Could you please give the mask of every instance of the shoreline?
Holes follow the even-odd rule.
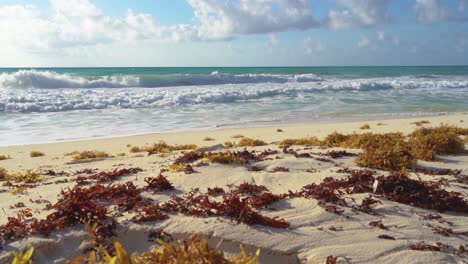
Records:
[[[190,130],[179,130],[164,132],[149,132],[120,135],[114,135],[102,137],[94,137],[65,140],[58,140],[46,142],[20,144],[12,145],[0,145],[0,150],[5,149],[19,147],[40,146],[56,144],[64,144],[78,142],[90,142],[97,141],[120,140],[144,137],[151,137],[160,138],[174,134],[178,135],[198,133],[213,133],[217,134],[223,131],[252,130],[274,129],[277,128],[298,128],[309,127],[313,128],[317,126],[328,125],[334,126],[342,124],[351,124],[367,122],[372,123],[377,123],[380,121],[412,120],[417,121],[421,119],[438,119],[442,117],[450,118],[455,117],[464,117],[468,116],[468,112],[440,112],[436,113],[426,113],[418,115],[418,113],[412,113],[388,114],[388,116],[377,114],[374,116],[358,116],[336,117],[328,119],[319,119],[314,122],[307,123],[301,122],[297,123],[289,122],[274,124],[269,124],[253,126],[235,126],[226,125],[221,127],[211,128],[205,128]],[[407,116],[394,116],[397,115],[402,115],[402,114]]]

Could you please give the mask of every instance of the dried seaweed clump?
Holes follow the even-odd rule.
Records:
[[[417,121],[410,124],[414,124],[419,127],[425,124],[429,124],[430,122],[427,120],[420,120],[422,121]]]
[[[363,151],[356,160],[357,165],[359,166],[392,171],[405,171],[416,167],[417,162],[410,152],[410,148],[408,145],[399,134],[393,134],[391,133],[379,135],[377,134],[373,136],[373,140],[362,144]]]
[[[29,226],[27,222],[26,223],[26,218],[32,217],[31,209],[25,209],[19,211],[16,218],[14,217],[8,217],[8,220],[6,224],[0,227],[0,240],[7,240],[17,238],[22,238],[26,236],[29,232]]]
[[[13,181],[17,183],[37,183],[42,181],[43,180],[43,176],[41,174],[34,170],[27,170],[23,173],[17,173],[11,174],[7,176],[8,179]]]
[[[439,184],[435,183],[416,180],[411,179],[407,176],[402,174],[392,174],[386,177],[383,176],[377,177],[378,185],[376,193],[383,194],[386,199],[397,202],[432,210],[436,210],[441,212],[448,211],[452,211],[464,213],[468,213],[468,202],[465,201],[462,194],[457,192],[448,192],[441,188]]]
[[[0,160],[3,160],[10,159],[12,158],[8,155],[4,154],[0,154]]]
[[[327,136],[323,141],[323,145],[330,147],[340,147],[342,143],[348,139],[349,137],[348,135],[344,135],[335,131]]]
[[[370,125],[368,124],[364,124],[359,128],[362,130],[370,129]]]
[[[245,137],[241,139],[237,145],[237,146],[242,147],[248,147],[263,146],[268,144],[265,141],[257,139],[247,138]]]
[[[170,172],[174,172],[172,173],[179,172],[183,172],[186,174],[190,174],[195,172],[195,171],[191,165],[187,164],[183,164],[173,163],[175,164],[170,164],[168,168]]]
[[[251,160],[256,160],[259,158],[254,154],[246,150],[242,151],[232,152],[228,150],[224,152],[218,152],[208,153],[204,154],[203,161],[209,163],[232,164],[245,164],[249,162]]]
[[[252,184],[244,182],[245,183],[242,183],[236,187],[236,191],[239,193],[246,194],[254,194],[263,192],[268,190],[264,185],[260,185]]]
[[[31,151],[30,153],[30,157],[40,157],[46,155],[42,152],[38,151]]]
[[[7,180],[9,175],[8,170],[3,167],[0,167],[0,181],[2,181]]]
[[[146,190],[150,190],[154,192],[161,192],[167,190],[174,190],[174,189],[173,185],[169,182],[165,176],[161,174],[160,173],[158,177],[149,177],[144,179],[147,184],[145,187]]]
[[[75,161],[90,159],[94,159],[107,158],[111,157],[111,155],[103,151],[98,151],[94,150],[92,151],[87,151],[77,152],[73,155],[72,160]]]
[[[318,146],[322,145],[322,142],[315,137],[310,137],[306,138],[288,139],[285,139],[279,142],[278,145],[281,148],[289,148],[289,147],[294,145],[311,146]]]
[[[89,256],[80,256],[68,262],[72,264],[87,263],[95,263],[109,264],[113,263],[130,264],[155,263],[175,264],[184,263],[208,263],[231,264],[257,264],[260,252],[258,251],[253,255],[247,254],[242,247],[239,255],[226,257],[220,249],[210,247],[206,238],[199,239],[195,234],[183,240],[178,240],[172,243],[167,243],[160,239],[157,240],[160,246],[155,248],[148,252],[131,254],[118,242],[114,242],[115,254],[111,254],[105,249],[101,247],[95,251],[91,251]]]
[[[44,219],[35,221],[31,223],[29,232],[32,234],[39,233],[47,236],[54,231],[61,230],[80,224],[101,225],[105,220],[109,219],[108,210],[104,205],[114,205],[118,208],[128,211],[138,206],[148,205],[148,201],[144,200],[141,196],[141,191],[130,182],[125,183],[127,184],[106,186],[100,185],[94,185],[89,188],[82,188],[77,186],[67,191],[62,191],[61,198],[53,205],[49,208],[55,210]]]
[[[416,130],[410,134],[408,141],[411,147],[412,154],[418,159],[429,161],[436,160],[436,154],[459,154],[464,152],[464,142],[458,134],[462,132],[455,127],[441,126],[440,127],[428,128],[423,127]]]
[[[163,141],[157,142],[150,146],[140,147],[134,146],[130,148],[130,152],[133,153],[144,152],[148,152],[148,154],[169,153],[169,152],[183,150],[194,150],[198,148],[198,146],[194,144],[172,145],[170,145]]]

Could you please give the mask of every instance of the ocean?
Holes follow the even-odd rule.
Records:
[[[424,116],[468,111],[468,66],[441,66],[437,67],[220,67],[198,68],[134,68],[130,67],[108,68],[0,68],[0,146],[40,143],[138,134],[193,130],[342,121]]]

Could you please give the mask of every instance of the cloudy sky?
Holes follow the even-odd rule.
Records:
[[[0,0],[0,67],[109,66],[244,66],[359,65],[468,65],[468,0],[137,0],[45,0],[23,1]]]

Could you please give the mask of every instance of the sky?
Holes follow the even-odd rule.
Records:
[[[468,65],[468,0],[139,0],[42,0],[24,1],[0,0],[0,67],[81,67],[120,66],[299,66],[424,65]]]

